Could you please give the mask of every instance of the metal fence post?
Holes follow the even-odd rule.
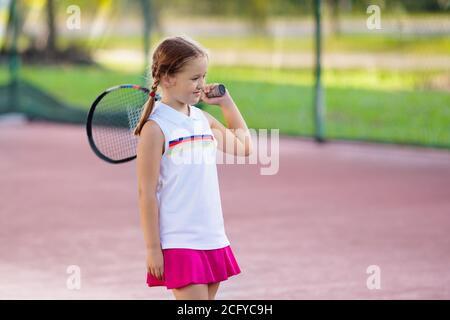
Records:
[[[324,142],[324,111],[323,90],[321,80],[321,42],[322,38],[321,29],[321,0],[314,0],[315,22],[315,82],[314,105],[314,118],[315,128],[314,137],[317,142]]]
[[[143,15],[144,26],[143,35],[144,58],[144,75],[146,76],[149,64],[149,56],[151,31],[151,23],[152,5],[151,0],[141,0]],[[143,85],[146,86],[147,84]]]

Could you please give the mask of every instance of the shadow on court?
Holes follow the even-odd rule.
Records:
[[[342,142],[318,145],[307,139],[281,138],[279,173],[261,176],[261,164],[218,165],[224,216],[227,233],[242,273],[222,283],[217,299],[450,299],[450,155],[448,151]],[[135,162],[113,166],[100,160],[90,151],[83,126],[33,123],[26,125],[0,126],[0,219],[0,298],[49,299],[173,299],[171,292],[163,287],[147,288],[146,283],[145,254],[139,219]],[[71,291],[67,285],[73,275],[70,266],[78,266],[81,273],[81,289]],[[371,290],[367,286],[367,279],[378,275],[380,288]],[[370,275],[366,272],[369,266],[378,266],[379,273]]]

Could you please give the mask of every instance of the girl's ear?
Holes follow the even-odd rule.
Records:
[[[168,75],[162,75],[161,78],[161,83],[166,87],[171,87],[176,85],[176,77]]]

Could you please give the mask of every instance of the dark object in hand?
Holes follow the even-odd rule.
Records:
[[[220,84],[216,86],[207,94],[208,99],[209,98],[220,97],[224,95],[226,93],[226,89],[224,85],[222,84]]]

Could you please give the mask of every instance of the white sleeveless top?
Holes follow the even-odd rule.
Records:
[[[217,142],[213,135],[207,119],[201,110],[194,106],[190,106],[190,117],[157,100],[149,118],[158,124],[165,136],[165,146],[160,165],[160,174],[157,189],[157,196],[159,208],[160,238],[162,249],[175,248],[184,248],[210,250],[226,247],[230,244],[225,232],[224,225],[216,164]]]

